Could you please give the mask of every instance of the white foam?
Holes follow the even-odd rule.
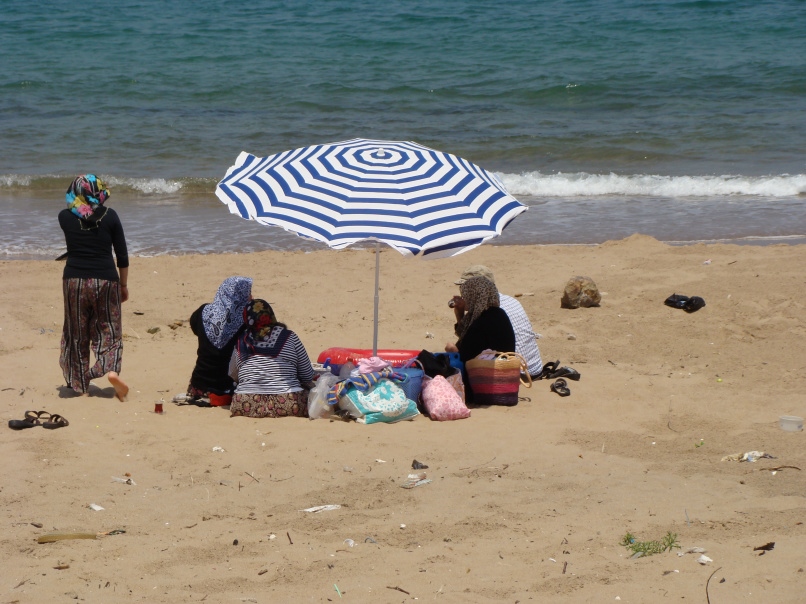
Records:
[[[15,174],[0,174],[0,185],[6,188],[23,186],[24,187],[30,186],[33,177],[29,175]]]
[[[163,178],[122,178],[113,176],[108,178],[107,183],[110,187],[121,186],[130,188],[145,194],[170,194],[175,193],[183,188],[183,183],[176,180],[167,180]]]
[[[568,173],[544,174],[538,171],[519,174],[497,174],[512,195],[543,197],[583,197],[613,195],[647,196],[654,197],[686,197],[690,196],[705,197],[738,195],[772,197],[788,197],[806,194],[806,174],[749,177],[729,175],[713,176],[683,176],[635,175]]]

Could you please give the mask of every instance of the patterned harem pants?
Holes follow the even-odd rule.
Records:
[[[120,372],[122,359],[122,332],[120,290],[119,282],[92,278],[72,278],[63,280],[64,307],[65,312],[61,348],[60,363],[67,385],[78,393],[88,392],[90,380],[101,377],[110,371]],[[90,347],[96,358],[95,364],[90,368]]]

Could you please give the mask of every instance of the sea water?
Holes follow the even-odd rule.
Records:
[[[281,230],[242,221],[215,198],[215,186],[242,150],[263,156],[301,146],[361,137],[413,141],[464,157],[498,174],[509,191],[529,207],[494,244],[594,243],[642,232],[666,241],[799,242],[806,240],[806,3],[799,0],[593,0],[429,1],[301,0],[228,3],[217,0],[121,0],[117,2],[52,0],[4,0],[0,15],[0,258],[50,258],[64,250],[56,218],[68,184],[77,173],[94,172],[108,181],[133,254],[150,254],[321,248]]]

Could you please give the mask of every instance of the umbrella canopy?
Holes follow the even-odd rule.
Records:
[[[216,188],[216,194],[234,214],[268,225],[277,226],[303,237],[322,242],[337,250],[361,241],[372,240],[385,243],[405,255],[434,258],[452,256],[469,250],[500,234],[508,223],[527,208],[510,195],[496,177],[473,163],[451,154],[437,151],[413,142],[355,139],[346,141],[295,149],[263,158],[242,152]],[[376,254],[375,335],[373,348],[377,350],[378,263]]]

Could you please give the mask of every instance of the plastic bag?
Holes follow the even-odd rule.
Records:
[[[323,374],[317,379],[315,387],[310,391],[308,399],[308,415],[311,419],[328,418],[334,414],[335,408],[327,403],[329,389],[342,379],[332,374]]]
[[[348,361],[340,367],[339,373],[339,377],[342,379],[350,378],[356,369],[355,363]]]

